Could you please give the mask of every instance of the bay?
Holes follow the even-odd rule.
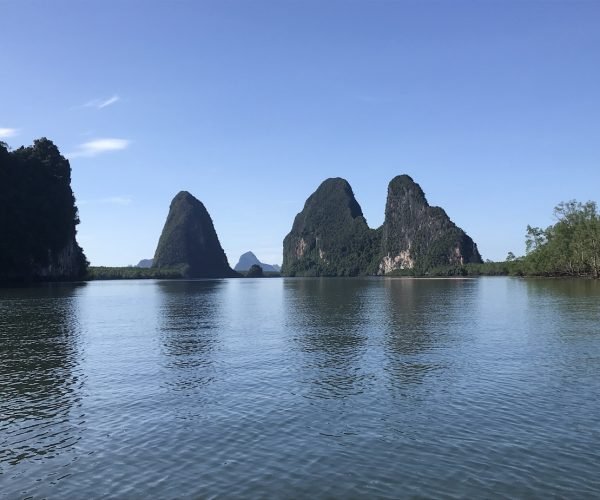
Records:
[[[4,498],[140,498],[255,497],[496,498],[599,497],[600,489],[600,284],[596,281],[501,278],[434,280],[357,278],[353,279],[246,279],[178,281],[120,281],[46,285],[0,289],[0,495]]]

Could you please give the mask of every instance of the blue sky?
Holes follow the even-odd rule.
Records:
[[[173,195],[185,188],[205,203],[232,266],[246,250],[253,250],[263,262],[281,263],[282,241],[307,197],[326,177],[341,176],[349,181],[371,227],[382,224],[388,181],[405,172],[421,184],[431,204],[439,205],[477,242],[484,258],[503,259],[509,251],[523,253],[526,224],[548,226],[555,203],[570,199],[600,201],[600,2],[596,1],[303,1],[60,1],[0,0],[0,139],[15,147],[42,136],[52,139],[71,160],[74,190],[81,215],[78,238],[93,265],[128,265],[153,255]]]

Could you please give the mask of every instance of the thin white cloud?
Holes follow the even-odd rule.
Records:
[[[114,95],[106,99],[94,99],[84,104],[83,107],[92,107],[100,109],[107,107],[119,101],[120,97],[118,95]]]
[[[106,152],[117,151],[126,149],[129,145],[130,141],[124,139],[108,138],[102,138],[86,142],[79,145],[75,151],[67,155],[69,158],[84,157],[93,157]]]
[[[18,129],[12,128],[0,128],[0,139],[10,138],[15,136],[18,135],[19,131]]]
[[[104,198],[99,200],[99,202],[104,204],[121,205],[129,205],[131,204],[133,200],[129,197],[119,196],[114,196],[112,197]]]
[[[98,108],[101,109],[111,105],[119,101],[120,99],[118,95],[113,95],[113,96],[103,101],[98,104]]]

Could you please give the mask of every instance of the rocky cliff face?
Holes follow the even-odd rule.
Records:
[[[477,246],[469,236],[452,222],[443,209],[429,206],[421,187],[405,174],[394,178],[389,184],[384,223],[382,229],[382,256],[378,270],[379,274],[385,274],[398,269],[415,269],[422,272],[435,266],[456,265],[482,262]]]
[[[80,222],[71,185],[71,168],[68,160],[61,155],[57,147],[47,138],[35,140],[33,146],[19,148],[11,152],[0,142],[0,240],[0,281],[55,280],[71,280],[83,277],[87,268],[86,258],[76,240],[76,225]]]
[[[324,181],[307,200],[302,211],[295,218],[291,232],[284,239],[282,274],[289,276],[351,276],[364,274],[373,260],[373,252],[376,246],[377,233],[369,228],[358,203],[348,182],[340,178],[331,178]]]
[[[371,274],[384,274],[403,269],[413,270],[419,275],[434,267],[481,262],[481,257],[473,240],[454,224],[441,208],[429,206],[422,189],[409,176],[403,175],[393,179],[389,185],[384,225],[376,230],[370,229],[347,181],[339,178],[328,179],[308,198],[302,211],[296,217],[291,231],[284,239],[282,275],[291,276],[349,276]]]
[[[63,248],[57,251],[48,250],[48,260],[43,264],[39,264],[34,267],[34,275],[38,278],[45,280],[54,280],[75,279],[82,278],[85,273],[87,265],[82,250],[77,243],[74,237],[66,243]]]
[[[235,277],[240,276],[230,268],[227,258],[221,246],[211,218],[203,204],[188,192],[182,191],[175,196],[171,203],[169,213],[159,240],[153,261],[153,268],[179,268],[184,276],[190,278],[210,278]]]

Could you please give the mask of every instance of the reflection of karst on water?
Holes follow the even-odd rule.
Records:
[[[218,327],[220,323],[221,307],[219,288],[223,286],[223,282],[207,280],[199,281],[169,281],[157,282],[160,300],[157,311],[159,332],[166,371],[170,376],[167,383],[171,389],[186,391],[194,391],[211,382],[215,375],[213,360],[214,351],[219,345]]]
[[[406,384],[420,383],[429,374],[444,367],[435,361],[435,350],[444,347],[451,341],[456,329],[467,315],[473,315],[470,304],[464,304],[465,290],[477,284],[471,280],[442,280],[388,279],[383,281],[385,292],[383,298],[382,314],[386,314],[384,342],[386,357],[385,370],[389,377],[389,381],[392,386],[401,390]],[[455,288],[460,288],[460,293],[452,292]]]
[[[288,325],[296,334],[294,338],[296,349],[303,353],[306,372],[312,379],[310,394],[315,397],[336,398],[348,396],[362,391],[370,376],[361,368],[361,358],[365,351],[368,331],[368,322],[362,296],[366,288],[357,280],[312,279],[286,282],[284,289],[287,301]]]

